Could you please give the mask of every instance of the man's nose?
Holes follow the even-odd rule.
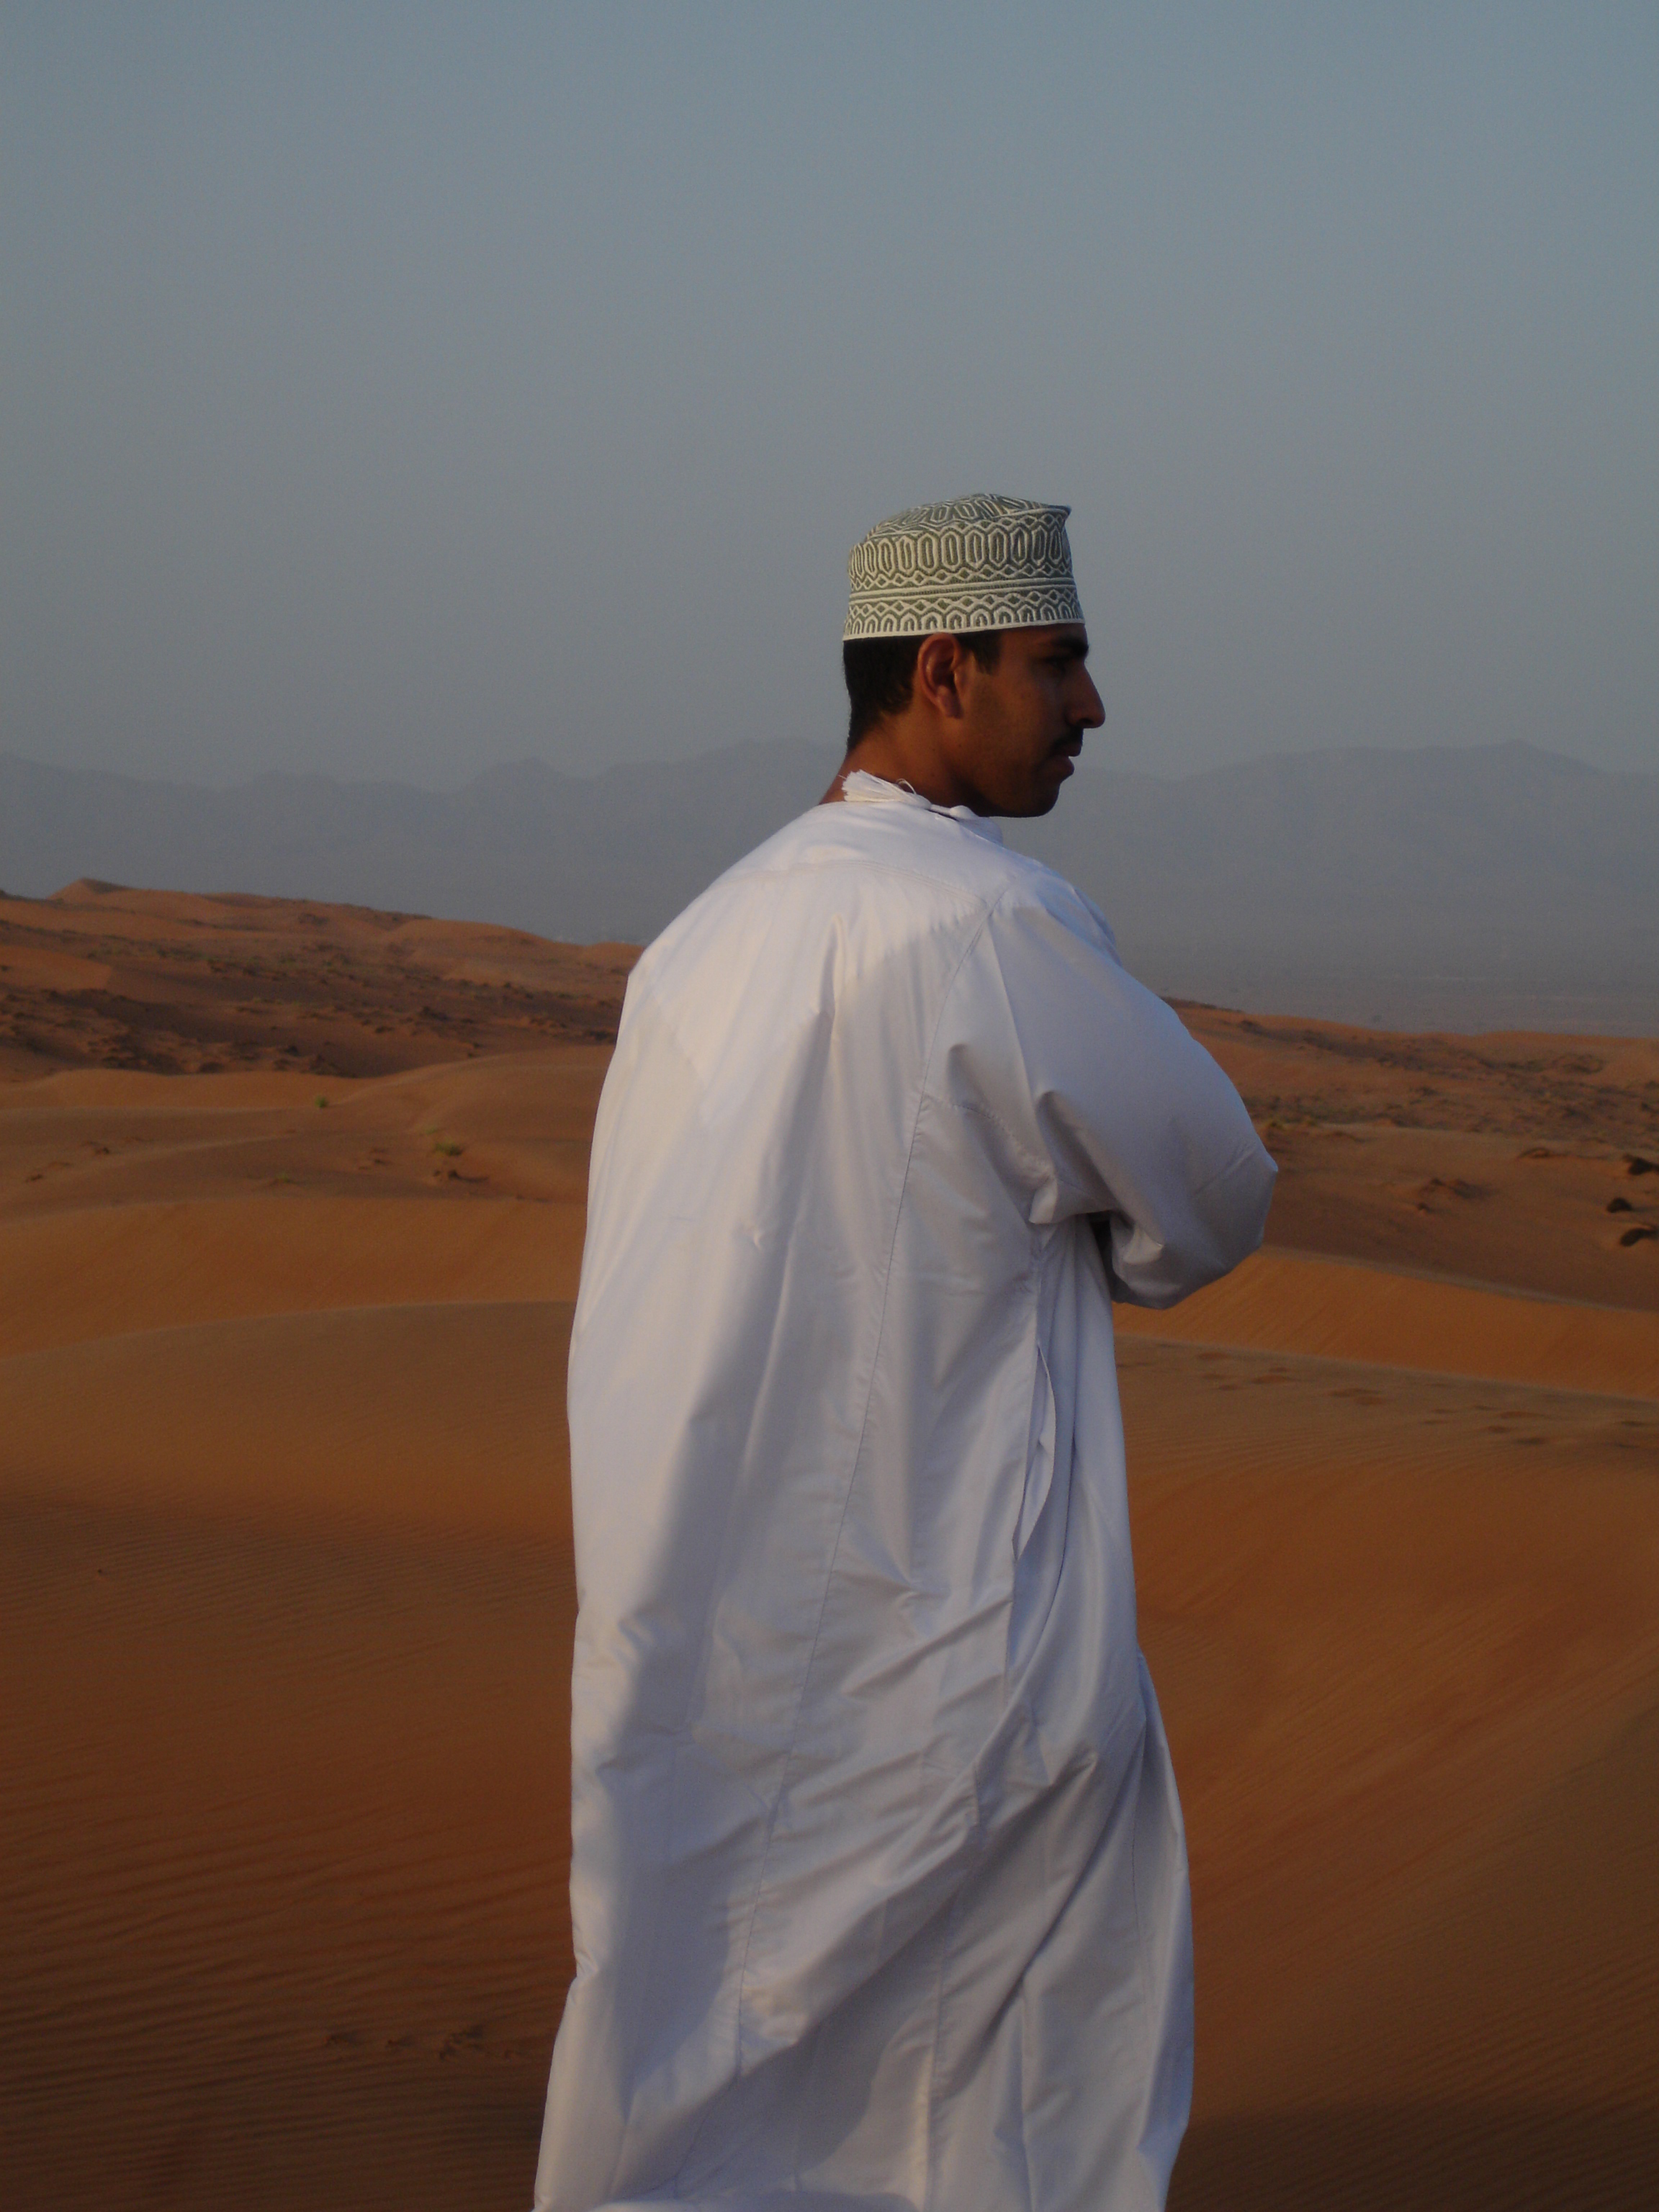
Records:
[[[1075,719],[1080,726],[1091,728],[1102,726],[1105,719],[1104,708],[1098,691],[1086,669],[1079,669],[1080,695],[1075,711]]]

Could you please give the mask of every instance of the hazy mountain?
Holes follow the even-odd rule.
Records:
[[[1606,772],[1522,744],[1481,748],[1335,751],[1266,758],[1170,781],[1130,773],[1079,775],[1050,820],[1014,836],[1094,896],[1109,915],[1129,964],[1162,988],[1230,1004],[1406,1026],[1589,1028],[1659,1035],[1659,776]]]
[[[1346,751],[1272,757],[1173,781],[1087,762],[1048,822],[1018,827],[1014,840],[1061,868],[1105,908],[1129,963],[1161,989],[1236,1004],[1405,1025],[1585,1027],[1659,1033],[1659,777],[1607,773],[1521,745],[1461,750]],[[455,793],[276,775],[224,790],[64,770],[0,755],[0,884],[37,896],[80,876],[196,890],[242,890],[499,921],[574,940],[647,939],[723,867],[817,797],[836,766],[836,750],[750,744],[680,764],[620,768],[579,779],[532,762],[489,771]]]
[[[191,890],[243,890],[499,921],[570,940],[643,939],[654,933],[725,866],[818,796],[836,763],[822,769],[805,750],[747,744],[701,761],[571,777],[534,761],[493,769],[452,793],[393,783],[344,783],[318,776],[269,775],[228,789],[140,781],[103,772],[69,772],[0,755],[0,886],[35,896],[82,875]]]

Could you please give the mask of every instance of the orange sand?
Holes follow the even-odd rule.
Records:
[[[1659,1314],[1564,1301],[1267,1249],[1224,1279],[1164,1314],[1127,1309],[1118,1316],[1119,1334],[1176,1342],[1229,1345],[1617,1395],[1659,1398]]]
[[[0,908],[0,2196],[9,2208],[526,2205],[548,2053],[568,1971],[565,1686],[574,1604],[562,1395],[590,1124],[627,955],[349,910],[93,891]],[[1121,1354],[1146,1643],[1176,1748],[1193,1856],[1200,1999],[1197,2108],[1173,2197],[1179,2209],[1646,2207],[1659,2187],[1659,1238],[1619,1239],[1659,1208],[1659,1054],[1641,1042],[1405,1038],[1186,1010],[1241,1083],[1285,1168],[1267,1253],[1172,1316],[1125,1315]]]

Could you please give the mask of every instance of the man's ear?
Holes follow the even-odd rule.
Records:
[[[959,638],[940,632],[926,637],[920,647],[913,684],[913,696],[944,719],[958,720],[963,718],[962,678],[967,655]]]

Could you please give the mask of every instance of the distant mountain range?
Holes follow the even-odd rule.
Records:
[[[1485,748],[1340,750],[1265,758],[1172,781],[1110,771],[1077,780],[1076,801],[1018,840],[1090,891],[1112,919],[1128,964],[1164,989],[1235,1006],[1411,1028],[1547,1027],[1659,1036],[1659,775],[1612,773],[1518,744]]]
[[[1337,751],[1272,757],[1170,780],[1087,761],[1047,822],[1010,826],[1010,839],[1060,868],[1106,909],[1130,966],[1164,991],[1234,1005],[1407,1027],[1549,1027],[1659,1035],[1659,776],[1609,773],[1519,744],[1488,748]],[[746,744],[685,763],[611,769],[582,779],[532,762],[489,770],[454,793],[276,775],[225,790],[54,768],[0,754],[0,886],[39,897],[79,877],[198,891],[246,890],[493,921],[574,941],[646,940],[724,867],[817,797],[836,765],[836,748]]]

